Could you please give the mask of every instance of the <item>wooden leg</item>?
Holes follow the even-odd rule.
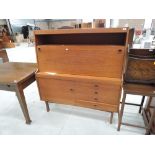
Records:
[[[122,122],[122,118],[124,110],[125,102],[126,97],[126,93],[124,91],[123,96],[122,102],[121,109],[119,112],[118,125],[117,131],[120,131],[121,124]]]
[[[113,112],[111,112],[110,120],[110,124],[112,124],[113,118]]]
[[[143,96],[141,102],[139,110],[139,113],[141,113],[143,106],[145,98],[145,96]]]
[[[152,127],[155,116],[155,108],[153,108],[153,112],[149,121],[148,128],[146,131],[146,134],[150,134],[150,130]]]
[[[26,124],[30,124],[31,122],[28,111],[26,102],[24,94],[22,87],[17,85],[16,88],[16,94],[21,108],[25,118],[26,122]]]
[[[47,112],[51,111],[50,110],[48,101],[45,101],[46,107]]]

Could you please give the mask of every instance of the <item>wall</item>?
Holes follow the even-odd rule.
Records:
[[[68,20],[70,19],[66,20],[68,19],[50,19],[52,20],[48,19],[50,20],[35,20],[35,26],[40,27],[43,31],[43,29],[47,30],[45,29],[57,29],[63,26],[74,26],[78,21],[75,19]]]
[[[0,19],[0,25],[6,25],[6,20],[4,19]]]
[[[11,22],[12,29],[14,33],[18,32],[20,33],[21,31],[21,27],[25,25],[27,25],[27,23],[32,24],[36,26],[41,28],[42,30],[51,29],[55,29],[59,28],[63,26],[73,26],[77,23],[79,23],[79,20],[73,19],[12,19],[14,20],[10,19],[10,24]]]
[[[49,29],[49,22],[45,20],[35,20],[35,26],[39,27],[41,30],[45,30]]]
[[[65,26],[73,26],[73,28],[76,23],[77,25],[78,20],[74,19],[70,19],[72,20],[59,20],[53,21],[49,23],[49,28],[51,29],[55,29]]]
[[[152,29],[151,34],[154,35],[155,35],[155,19],[152,19],[152,23],[151,28]]]
[[[26,25],[29,24],[33,24],[34,26],[34,20],[32,19],[10,19],[10,23],[12,28],[13,33],[18,33],[16,32],[21,33],[21,27]]]
[[[151,24],[152,28],[155,28],[155,19],[152,19],[152,26]]]
[[[123,27],[128,25],[130,27],[134,28],[143,29],[145,23],[145,19],[119,19],[119,25],[118,23],[119,27]]]

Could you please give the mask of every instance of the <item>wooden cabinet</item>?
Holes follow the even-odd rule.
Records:
[[[39,30],[35,31],[36,50],[38,66],[38,73],[36,74],[41,100],[73,105],[86,107],[101,110],[112,112],[118,112],[121,92],[122,78],[123,73],[124,69],[125,59],[129,37],[129,32],[130,32],[128,28],[111,28],[107,29],[91,29],[49,30],[45,31],[43,30]]]

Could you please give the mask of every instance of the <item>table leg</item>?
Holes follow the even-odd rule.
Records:
[[[111,112],[110,120],[110,124],[112,124],[113,118],[113,112]]]
[[[51,111],[50,110],[48,101],[45,101],[46,107],[47,112]]]
[[[120,131],[120,127],[121,127],[122,120],[124,109],[125,101],[126,97],[126,93],[124,91],[123,96],[122,103],[120,112],[119,113],[118,126],[117,131]]]
[[[16,88],[16,94],[21,108],[25,118],[26,122],[26,124],[30,124],[31,122],[29,115],[27,106],[24,94],[23,89],[20,85],[17,85]]]

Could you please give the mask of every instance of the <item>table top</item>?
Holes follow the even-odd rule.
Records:
[[[9,62],[1,64],[0,65],[0,84],[15,84],[20,82],[35,74],[35,73],[37,70],[37,65],[35,63],[31,63],[15,62]]]

